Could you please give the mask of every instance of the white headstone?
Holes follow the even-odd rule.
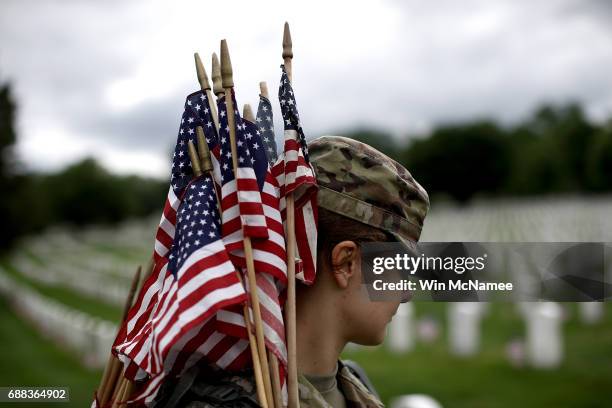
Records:
[[[390,408],[442,408],[441,404],[430,396],[422,394],[411,394],[402,396],[396,398],[391,401]]]
[[[602,320],[604,310],[602,302],[581,302],[578,304],[580,317],[582,322],[589,324],[593,324],[597,323]]]
[[[414,340],[415,336],[414,329],[414,310],[413,303],[401,303],[388,328],[387,345],[390,351],[394,353],[403,353],[411,350],[414,346]]]
[[[482,304],[477,302],[460,302],[449,304],[448,311],[449,340],[451,352],[460,356],[469,356],[477,353],[480,345],[480,321],[484,309]]]
[[[562,315],[562,310],[560,304],[553,302],[540,302],[531,304],[531,308],[527,314],[527,353],[530,364],[534,367],[539,368],[554,368],[559,366],[563,358],[563,345],[561,329]]]

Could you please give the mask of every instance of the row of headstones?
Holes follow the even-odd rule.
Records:
[[[508,344],[506,350],[508,359],[515,365],[527,364],[536,368],[556,368],[563,362],[564,349],[562,324],[565,317],[563,309],[560,304],[552,302],[517,303],[518,309],[525,322],[525,341],[515,341]],[[481,341],[481,324],[488,307],[488,303],[462,302],[449,304],[447,311],[448,339],[450,350],[454,355],[466,357],[477,355]],[[406,353],[414,347],[418,333],[419,337],[429,339],[435,337],[438,330],[433,322],[426,320],[418,323],[415,318],[414,305],[409,302],[401,305],[389,326],[389,331],[386,345],[392,353]],[[603,302],[583,302],[578,304],[579,316],[583,323],[592,324],[600,322],[603,317]]]
[[[135,220],[132,222],[121,225],[119,228],[100,228],[88,229],[82,233],[82,239],[84,243],[91,244],[100,244],[107,245],[111,242],[113,246],[124,248],[128,248],[133,252],[142,251],[151,252],[154,239],[154,234],[156,224],[149,219],[143,220]]]
[[[99,368],[104,366],[108,358],[110,347],[114,339],[117,328],[115,324],[100,318],[94,317],[49,298],[41,295],[32,289],[18,283],[4,271],[0,268],[0,293],[12,306],[21,317],[31,322],[42,335],[74,353],[87,366]]]
[[[72,289],[78,293],[89,297],[97,299],[109,304],[121,306],[124,302],[129,290],[129,280],[107,275],[103,275],[87,273],[85,269],[79,268],[71,265],[51,262],[43,266],[37,264],[26,256],[17,255],[12,258],[13,266],[23,275],[34,281],[51,286],[60,286]]]
[[[109,252],[97,251],[94,246],[88,244],[84,244],[77,246],[69,245],[65,248],[62,244],[55,245],[37,237],[35,240],[31,239],[23,243],[22,248],[46,264],[55,263],[63,267],[74,267],[83,269],[89,273],[95,274],[116,276],[130,278],[132,273],[125,265],[130,262],[122,258]],[[142,254],[142,259],[146,259],[147,252],[133,252],[137,256]],[[45,237],[44,233],[41,237]]]
[[[51,254],[57,251],[78,251],[100,245],[104,247],[127,249],[129,253],[142,251],[147,253],[151,252],[154,239],[155,223],[152,219],[135,219],[113,227],[95,226],[77,230],[62,226],[53,227],[38,235],[25,238],[22,242],[25,246],[30,247],[43,254]]]
[[[100,277],[108,277],[121,279],[125,279],[129,282],[134,272],[132,267],[134,266],[134,261],[127,261],[112,255],[102,254],[92,251],[83,251],[76,253],[61,253],[45,256],[38,256],[43,260],[45,265],[51,265],[56,267],[77,269],[92,275],[97,275]]]
[[[434,207],[426,222],[421,240],[432,241],[440,240],[445,241],[524,241],[612,241],[612,220],[608,215],[611,205],[610,197],[599,200],[577,198],[567,198],[560,200],[531,200],[488,202],[477,202],[466,208],[443,207]]]

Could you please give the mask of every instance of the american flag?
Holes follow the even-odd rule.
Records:
[[[253,252],[256,271],[269,273],[282,282],[286,282],[286,260],[284,232],[279,211],[278,185],[270,172],[263,146],[256,127],[241,119],[237,109],[234,111],[236,131],[236,143],[238,159],[238,177],[234,176],[232,161],[226,103],[224,97],[218,100],[220,155],[222,223],[224,241],[236,264],[241,267],[245,267],[243,245],[243,239],[245,235],[253,238]]]
[[[296,277],[309,285],[314,282],[316,270],[317,222],[317,190],[315,174],[309,162],[307,145],[297,109],[297,105],[292,87],[284,67],[281,65],[282,71],[279,92],[279,99],[284,125],[284,153],[273,167],[272,171],[281,189],[281,199],[280,206],[285,221],[286,217],[286,197],[293,193],[295,201],[295,231],[298,258],[296,268]]]
[[[239,161],[239,176],[248,176],[250,181],[243,183],[235,183],[231,163],[231,150],[229,142],[229,129],[225,99],[218,99],[218,105],[220,129],[219,133],[220,149],[220,161],[222,180],[222,191],[223,223],[244,222],[243,210],[249,211],[255,208],[259,210],[258,206],[253,205],[255,199],[259,199],[264,214],[267,238],[253,238],[252,243],[258,293],[260,302],[266,346],[277,356],[282,364],[286,365],[287,357],[283,319],[281,306],[282,300],[280,294],[286,285],[286,257],[283,225],[279,207],[279,199],[280,189],[271,173],[259,131],[256,125],[240,118],[238,111],[234,111],[236,130],[236,142]],[[244,319],[238,307],[223,309],[217,315],[219,330],[231,335],[243,338],[247,337]],[[239,227],[223,230],[226,244],[235,244],[232,258],[237,266],[242,268],[246,266],[242,244],[243,234]],[[249,193],[256,188],[259,195],[255,194],[248,196],[250,206],[243,206],[240,200],[244,196],[234,190],[243,186],[250,188]],[[245,171],[240,168],[249,166],[249,170]],[[226,230],[229,235],[225,236]]]
[[[154,398],[164,377],[169,373],[178,375],[201,359],[224,368],[240,368],[250,358],[247,341],[227,336],[217,331],[216,312],[221,308],[244,303],[247,295],[221,238],[221,229],[213,180],[207,176],[194,180],[187,149],[188,140],[195,141],[195,126],[202,126],[212,151],[218,155],[216,135],[206,95],[201,92],[188,95],[173,157],[172,182],[160,229],[167,233],[168,225],[172,219],[171,250],[166,252],[167,245],[159,247],[156,239],[156,263],[152,274],[145,282],[114,344],[114,348],[126,366],[126,378],[141,379],[148,374],[153,377],[140,397]],[[169,207],[174,210],[171,218],[165,216]]]
[[[265,150],[270,166],[274,164],[278,158],[276,143],[275,139],[272,106],[269,100],[261,94],[256,118],[256,124],[265,148]]]
[[[155,303],[149,318],[137,333],[117,347],[117,351],[127,356],[141,368],[152,375],[159,374],[164,368],[164,363],[169,352],[185,334],[199,327],[219,310],[232,305],[241,304],[246,301],[246,294],[234,266],[230,260],[221,237],[221,228],[212,178],[206,176],[193,181],[186,189],[186,195],[179,207],[176,237],[163,272],[164,278]]]
[[[155,263],[159,261],[169,253],[174,238],[176,219],[176,212],[180,203],[182,194],[186,186],[194,176],[189,159],[188,150],[188,140],[195,141],[195,126],[202,126],[207,134],[214,132],[214,124],[206,94],[202,91],[198,91],[187,96],[179,128],[175,150],[173,155],[170,186],[165,204],[155,239],[154,254]]]
[[[115,341],[114,346],[124,343],[129,339],[144,341],[143,327],[150,319],[160,297],[160,292],[164,286],[168,273],[167,265],[169,253],[173,243],[176,230],[176,223],[177,211],[181,202],[185,189],[194,176],[188,153],[188,141],[195,141],[195,126],[203,126],[207,134],[214,134],[214,127],[209,102],[204,92],[198,91],[187,96],[178,131],[172,162],[169,191],[156,235],[154,249],[154,258],[155,262],[153,272],[145,281],[136,301],[132,308]],[[146,372],[139,370],[138,377],[144,376]],[[132,365],[130,372],[134,373],[134,366]]]

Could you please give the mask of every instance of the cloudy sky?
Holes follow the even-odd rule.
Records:
[[[168,153],[175,139],[185,95],[198,89],[192,54],[198,50],[209,67],[211,53],[218,50],[220,38],[229,40],[239,103],[257,104],[258,81],[267,81],[273,95],[278,87],[283,22],[290,21],[294,47],[294,86],[304,126],[309,137],[368,125],[389,130],[399,138],[426,130],[437,123],[491,116],[507,123],[522,119],[542,102],[581,101],[592,120],[602,120],[612,116],[612,2],[605,0],[496,1],[488,0],[451,1],[399,0],[358,2],[352,1],[265,2],[201,1],[61,1],[3,0],[0,5],[0,80],[11,81],[18,105],[19,158],[31,169],[53,170],[91,154],[116,172],[134,172],[165,177],[169,171]]]

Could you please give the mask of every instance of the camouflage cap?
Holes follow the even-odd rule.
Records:
[[[427,192],[422,187],[403,166],[377,150],[368,145],[355,140],[339,136],[323,136],[309,143],[310,160],[315,171],[319,187],[318,198],[318,205],[322,208],[386,231],[410,248],[414,247],[420,236],[425,216],[429,208],[429,200]]]

